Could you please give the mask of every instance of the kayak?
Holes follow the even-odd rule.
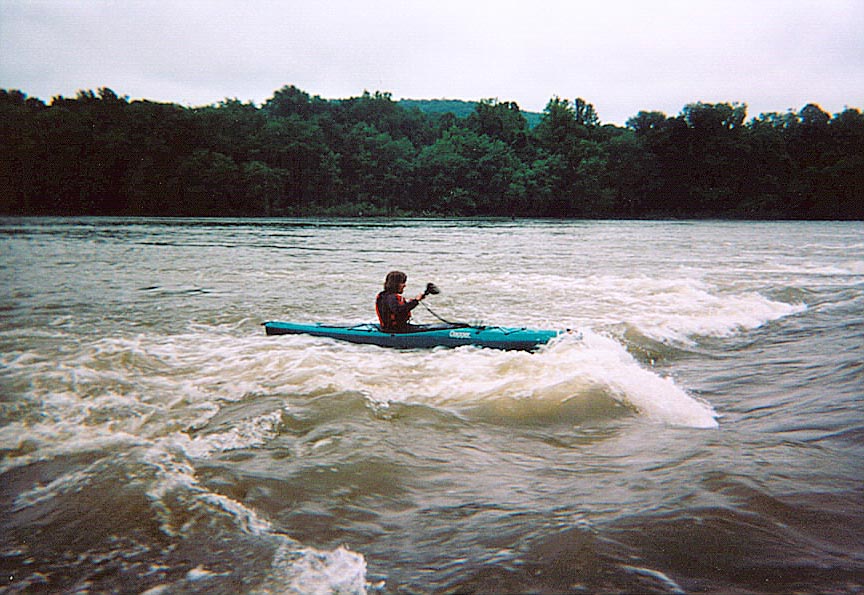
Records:
[[[408,349],[416,348],[455,347],[470,345],[505,350],[516,350],[531,351],[566,333],[566,331],[490,326],[476,326],[453,324],[429,325],[420,325],[405,333],[383,332],[378,324],[366,323],[351,325],[330,325],[321,323],[307,324],[273,321],[263,322],[267,335],[302,334],[321,337],[327,337],[354,343],[371,344],[386,347]]]
[[[476,326],[455,324],[419,325],[404,333],[383,332],[378,324],[366,323],[352,325],[304,324],[274,321],[263,322],[267,335],[302,334],[321,337],[326,337],[354,343],[371,344],[386,347],[408,349],[418,348],[455,347],[470,345],[495,349],[531,351],[568,331],[491,326]]]

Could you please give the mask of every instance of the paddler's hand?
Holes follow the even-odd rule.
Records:
[[[424,293],[420,293],[415,299],[418,301],[422,301],[426,296]]]

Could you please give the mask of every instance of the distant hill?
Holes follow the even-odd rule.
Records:
[[[423,113],[433,116],[439,116],[447,113],[451,113],[458,118],[466,118],[473,113],[478,102],[474,101],[467,101],[455,99],[402,99],[397,102],[407,109],[417,108]],[[542,114],[534,112],[521,111],[522,115],[526,118],[529,128],[534,128],[541,120]]]

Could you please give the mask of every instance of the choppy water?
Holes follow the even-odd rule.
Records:
[[[863,592],[864,569],[864,223],[313,221],[10,219],[0,221],[0,583],[6,592],[239,593],[697,593]],[[428,302],[443,317],[515,326],[581,329],[582,339],[570,337],[533,354],[475,349],[396,351],[305,337],[265,337],[262,320],[359,322],[373,319],[373,300],[388,269],[408,271],[410,296],[432,280],[444,291]],[[419,322],[435,321],[419,307]]]

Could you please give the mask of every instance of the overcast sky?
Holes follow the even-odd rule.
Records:
[[[263,103],[285,84],[293,84],[311,94],[330,99],[357,96],[365,90],[391,92],[394,98],[496,99],[517,102],[525,111],[542,111],[550,97],[583,98],[594,105],[602,122],[621,124],[641,110],[677,115],[683,106],[696,101],[747,103],[749,118],[762,112],[796,110],[813,101],[831,113],[864,105],[864,0],[591,0],[483,1],[479,0],[0,0],[0,88],[13,89],[47,100],[56,95],[74,96],[79,89],[111,88],[120,95],[197,106],[232,98]]]

